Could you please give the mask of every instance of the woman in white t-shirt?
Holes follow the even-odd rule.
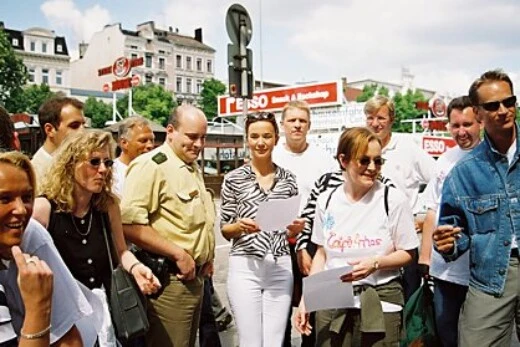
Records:
[[[377,180],[384,162],[381,153],[381,142],[373,132],[365,128],[352,128],[344,131],[340,138],[337,151],[337,157],[343,171],[345,183],[339,187],[330,189],[321,194],[317,201],[315,226],[312,235],[312,241],[319,246],[312,263],[311,274],[352,264],[354,270],[341,276],[341,281],[354,283],[354,295],[359,296],[360,308],[338,309],[318,311],[316,316],[317,346],[357,346],[396,345],[399,341],[401,330],[401,309],[404,302],[403,293],[398,270],[412,260],[411,251],[419,245],[415,231],[412,211],[404,194],[394,188],[386,186]],[[297,329],[304,334],[309,334],[311,329],[303,298],[295,318]]]

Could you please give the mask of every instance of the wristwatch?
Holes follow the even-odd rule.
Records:
[[[373,263],[374,272],[375,270],[376,272],[379,268],[379,263],[378,259],[375,259]]]

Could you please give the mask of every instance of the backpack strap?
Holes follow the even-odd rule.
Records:
[[[388,195],[390,187],[387,185],[385,185],[384,192],[384,204],[386,215],[389,216],[389,210]]]

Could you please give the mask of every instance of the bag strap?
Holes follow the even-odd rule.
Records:
[[[115,269],[112,254],[112,250],[109,243],[108,238],[106,225],[105,220],[105,213],[103,213],[101,219],[103,232],[105,243],[107,248],[109,263],[110,267],[112,270]],[[112,242],[112,237],[111,240]]]
[[[385,184],[384,193],[384,204],[386,215],[389,216],[389,209],[388,196],[390,187],[389,186]]]

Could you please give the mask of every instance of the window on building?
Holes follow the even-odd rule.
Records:
[[[47,53],[47,43],[43,42],[42,45],[42,53]]]
[[[160,69],[164,70],[165,68],[165,58],[161,57],[159,59],[159,69]]]
[[[130,48],[136,50],[138,49],[138,47],[134,45],[131,45]]]
[[[13,38],[12,41],[12,45],[14,46],[18,46],[19,42],[17,38]]]
[[[63,48],[61,44],[58,44],[56,48],[57,52],[62,52],[63,50]]]
[[[30,51],[33,52],[36,50],[36,45],[35,41],[31,41],[30,44]]]
[[[196,63],[196,67],[197,71],[200,71],[198,72],[202,71],[202,60],[201,58],[197,58]]]
[[[148,84],[152,83],[152,75],[146,75],[145,78],[145,83]]]
[[[182,77],[177,77],[176,80],[176,92],[178,93],[182,93]]]
[[[159,78],[159,85],[163,86],[164,87],[166,83],[166,79],[164,78]]]
[[[136,53],[132,53],[131,55],[131,59],[137,59],[137,54]]]
[[[145,67],[150,68],[152,67],[152,56],[150,55],[146,55],[145,58]]]
[[[165,54],[165,51],[163,50],[159,50],[159,54]]]
[[[199,94],[201,93],[202,89],[202,80],[197,80],[196,83],[196,93]]]
[[[56,71],[56,85],[62,85],[63,79],[62,77],[63,75],[62,71]]]
[[[34,83],[35,81],[35,70],[34,68],[30,68],[28,69],[29,77],[29,82],[30,82]]]
[[[47,69],[42,69],[42,84],[49,84],[49,70]]]
[[[186,81],[186,93],[192,93],[192,80],[191,78],[187,78]]]
[[[192,68],[192,58],[189,56],[187,56],[186,59],[186,68],[187,70],[191,70]]]
[[[180,68],[178,69],[182,68],[182,56],[180,55],[176,55],[176,68]]]
[[[212,71],[212,60],[207,60],[207,72],[211,73]]]

